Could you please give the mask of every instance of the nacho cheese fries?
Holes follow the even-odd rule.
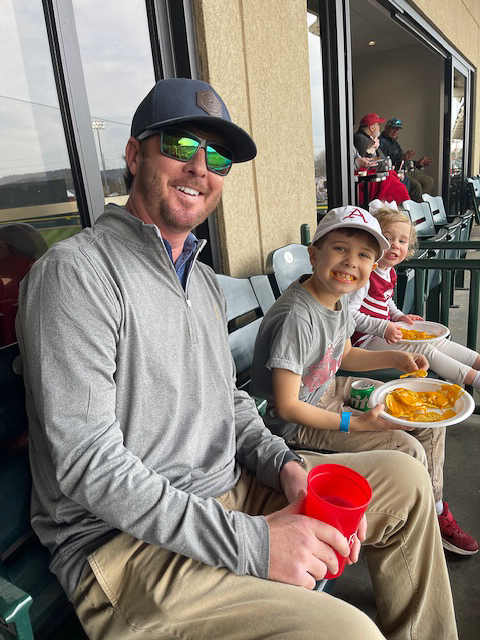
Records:
[[[425,378],[427,375],[427,371],[422,369],[418,369],[418,370],[406,373],[400,375],[400,378],[414,377]]]
[[[457,400],[465,391],[458,385],[442,385],[440,388],[433,391],[420,391],[416,392],[403,388],[397,388],[387,394],[385,402],[387,413],[397,418],[403,419],[414,422],[436,422],[449,419],[455,416],[456,413],[453,408]]]
[[[402,339],[409,340],[424,340],[429,339],[436,338],[439,337],[435,334],[428,333],[424,331],[420,331],[413,329],[406,329],[402,327],[401,329],[402,335]]]

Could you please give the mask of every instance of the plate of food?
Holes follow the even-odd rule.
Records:
[[[397,323],[402,330],[403,337],[398,341],[401,343],[412,344],[416,344],[429,342],[433,342],[438,339],[443,338],[447,338],[450,334],[450,330],[442,324],[430,321],[416,321],[411,325],[401,321]]]
[[[475,406],[473,398],[461,387],[450,382],[428,378],[413,377],[393,380],[375,389],[369,399],[369,406],[373,407],[380,403],[385,405],[385,410],[380,413],[383,418],[395,423],[416,428],[426,428],[447,426],[459,423],[466,419],[473,413]]]

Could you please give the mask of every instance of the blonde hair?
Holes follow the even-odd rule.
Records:
[[[384,229],[387,225],[398,222],[409,224],[410,229],[409,238],[409,248],[406,257],[407,259],[413,256],[418,247],[417,242],[417,236],[416,231],[407,213],[397,210],[385,206],[377,210],[372,214],[378,221],[383,232]]]

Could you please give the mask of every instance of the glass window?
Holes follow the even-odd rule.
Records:
[[[319,17],[317,13],[307,10],[308,45],[309,55],[309,64],[311,99],[313,134],[317,212],[317,220],[325,213],[328,207],[327,194],[327,182],[324,121],[324,105],[322,59]]]
[[[42,7],[42,3],[29,0],[3,0],[0,18],[0,54],[2,61],[2,89],[0,99],[0,133],[2,152],[0,160],[0,346],[15,342],[14,322],[17,309],[18,284],[33,263],[50,245],[79,231],[81,226],[54,79]]]
[[[104,0],[99,4],[97,0],[72,0],[91,118],[106,203],[111,202],[121,205],[127,201],[126,191],[122,176],[125,165],[124,158],[125,147],[130,134],[130,127],[133,114],[139,103],[155,83],[155,79],[146,10],[145,0]]]
[[[451,139],[450,162],[450,172],[451,176],[457,176],[463,174],[464,148],[464,124],[465,94],[466,78],[456,69],[454,69],[453,90],[451,114]]]

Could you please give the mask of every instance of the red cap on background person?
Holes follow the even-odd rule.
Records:
[[[382,124],[386,122],[386,119],[384,118],[379,117],[379,115],[374,113],[371,113],[364,115],[360,122],[360,127],[365,127],[370,126],[374,124]]]

